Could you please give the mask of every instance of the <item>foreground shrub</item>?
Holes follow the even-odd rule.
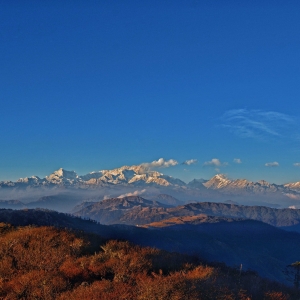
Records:
[[[0,223],[0,299],[43,299],[50,300],[54,299],[67,300],[100,299],[104,300],[131,299],[144,300],[187,299],[191,300],[202,299],[234,299],[247,300],[251,299],[282,300],[293,299],[293,292],[286,287],[263,280],[253,272],[240,272],[221,264],[213,266],[196,263],[193,257],[172,253],[151,248],[133,245],[125,241],[110,241],[98,244],[98,251],[94,252],[95,244],[98,239],[92,236],[81,233],[47,227],[26,227],[14,228],[9,225]]]

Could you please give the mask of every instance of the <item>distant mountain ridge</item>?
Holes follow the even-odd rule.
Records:
[[[274,207],[300,207],[300,182],[289,183],[280,185],[269,183],[264,180],[254,182],[244,179],[230,179],[222,174],[218,174],[208,180],[202,179],[195,179],[188,183],[186,183],[179,179],[159,172],[148,169],[141,165],[134,166],[125,166],[110,170],[103,170],[89,173],[85,175],[79,175],[74,171],[70,171],[60,168],[44,178],[40,178],[36,176],[21,178],[15,182],[9,181],[0,181],[0,198],[7,200],[14,199],[23,201],[25,193],[23,191],[29,194],[24,202],[32,202],[33,200],[29,200],[32,194],[31,191],[40,191],[34,200],[37,200],[44,196],[52,196],[52,189],[56,189],[55,194],[73,190],[77,193],[79,190],[83,192],[89,191],[93,191],[93,195],[82,196],[82,201],[86,199],[97,198],[117,197],[123,195],[145,195],[147,199],[156,199],[157,195],[162,194],[166,194],[174,198],[165,198],[163,202],[168,202],[173,205],[177,205],[181,203],[204,201],[222,202],[231,201],[251,205],[268,205]],[[41,207],[47,207],[45,203],[41,203]],[[51,210],[56,208],[50,205]]]
[[[122,198],[117,198],[109,199],[87,205],[84,202],[82,206],[78,206],[74,215],[96,220],[103,224],[112,224],[143,225],[155,222],[163,222],[166,220],[190,218],[197,218],[205,215],[220,218],[249,219],[263,222],[270,225],[300,232],[300,209],[278,209],[262,206],[247,206],[223,203],[205,202],[191,203],[174,207],[169,207],[159,202],[146,200],[141,197],[133,196]]]
[[[118,198],[114,198],[108,199],[93,203],[83,203],[77,206],[78,210],[73,213],[76,216],[80,216],[91,219],[98,220],[103,224],[122,224],[133,225],[138,224],[141,222],[148,222],[149,218],[145,219],[144,220],[144,216],[148,215],[148,213],[152,208],[156,212],[163,210],[170,207],[170,206],[156,201],[148,200],[138,196],[127,196],[129,197]]]
[[[156,171],[146,171],[140,166],[123,166],[123,167],[111,170],[105,170],[89,173],[80,177],[75,171],[68,171],[62,168],[58,169],[48,176],[42,179],[36,176],[21,178],[15,182],[9,181],[0,181],[0,188],[9,187],[43,186],[53,186],[57,185],[66,186],[76,186],[80,187],[114,185],[133,185],[138,186],[142,184],[164,186],[184,186],[187,184],[180,180],[167,175],[165,175]]]
[[[12,209],[18,209],[25,208],[25,204],[20,201],[16,200],[0,200],[0,206],[1,208]]]
[[[289,183],[280,185],[275,184],[271,184],[264,180],[256,182],[249,181],[245,179],[239,179],[231,180],[222,174],[218,174],[208,180],[202,179],[195,179],[187,184],[181,180],[161,173],[156,171],[147,170],[138,164],[137,166],[125,166],[110,170],[104,170],[93,172],[80,176],[74,171],[68,171],[62,168],[59,169],[44,178],[40,178],[36,176],[21,178],[15,182],[9,181],[0,181],[0,187],[37,186],[45,186],[58,185],[71,186],[118,185],[150,185],[152,184],[160,186],[183,186],[193,188],[203,188],[217,190],[222,190],[244,189],[257,192],[266,191],[276,192],[275,191],[300,190],[300,182]]]
[[[193,216],[173,217],[159,222],[155,222],[148,224],[140,226],[140,227],[147,228],[160,228],[172,226],[177,226],[177,229],[179,226],[194,225],[198,225],[206,223],[213,224],[211,223],[232,222],[239,221],[243,221],[246,219],[240,218],[229,218],[213,216],[209,216],[205,214],[201,214]]]
[[[287,192],[288,188],[288,185],[283,185],[271,184],[264,180],[259,180],[261,181],[255,182],[249,181],[245,179],[240,179],[232,180],[228,179],[224,174],[218,174],[209,180],[203,183],[204,186],[209,189],[228,191],[232,192],[233,191],[242,191],[240,190],[248,191],[256,193],[277,192]]]

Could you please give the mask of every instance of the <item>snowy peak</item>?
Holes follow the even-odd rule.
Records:
[[[205,187],[213,189],[218,189],[223,188],[230,184],[231,182],[225,175],[221,174],[218,174],[203,184]]]
[[[110,170],[104,170],[96,171],[80,176],[74,171],[68,171],[62,168],[59,169],[42,179],[36,176],[21,178],[16,182],[1,182],[0,186],[24,187],[25,186],[52,186],[56,185],[61,186],[67,186],[82,187],[86,188],[94,186],[121,185],[145,186],[150,185],[165,186],[185,186],[186,184],[181,180],[146,168],[142,165],[134,165],[132,166],[122,166],[122,167]]]
[[[284,185],[284,187],[294,190],[298,190],[299,192],[300,188],[300,181],[297,182],[291,183],[289,183]]]
[[[103,170],[95,172],[92,172],[86,175],[78,177],[81,181],[88,185],[101,185],[112,184],[135,185],[148,185],[171,186],[182,186],[186,184],[179,179],[168,176],[156,171],[152,171],[142,166],[133,166],[125,166],[118,168],[110,170]]]
[[[48,182],[54,183],[58,184],[65,183],[71,184],[76,182],[80,179],[79,178],[75,171],[69,171],[65,170],[62,168],[61,168],[56,171],[55,171],[51,174],[45,178]]]
[[[160,187],[164,187],[174,189],[182,188],[186,191],[196,189],[211,190],[228,195],[231,194],[238,195],[253,194],[264,194],[277,192],[294,197],[294,194],[299,194],[300,190],[300,182],[298,182],[282,185],[271,184],[264,180],[256,182],[249,181],[245,179],[237,179],[233,180],[228,178],[223,174],[217,174],[209,180],[195,179],[188,184],[179,179],[146,168],[142,165],[135,165],[131,166],[124,166],[110,170],[104,170],[96,171],[80,176],[74,171],[68,171],[62,168],[55,171],[51,174],[42,179],[37,176],[28,177],[24,178],[20,178],[17,182],[5,181],[0,182],[0,188],[5,187],[14,188],[41,187],[39,186],[50,187],[62,186],[86,189],[96,187],[111,187],[115,185],[131,187],[140,187],[145,188],[149,186]]]
[[[261,181],[256,182],[262,186],[270,187],[271,184],[268,182],[264,180],[259,180]]]
[[[90,180],[95,181],[101,177],[103,176],[103,172],[101,171],[96,171],[96,172],[94,171],[82,176],[80,176],[80,179],[84,181],[88,181]]]
[[[261,180],[257,182],[254,182],[243,179],[230,180],[226,176],[222,174],[218,174],[208,181],[202,184],[208,189],[221,190],[227,194],[232,193],[236,194],[237,193],[249,193],[262,194],[278,192],[281,193],[288,193],[288,188],[282,185],[271,184],[265,180]],[[299,187],[300,189],[300,184]]]

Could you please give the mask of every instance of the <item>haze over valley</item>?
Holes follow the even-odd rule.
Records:
[[[26,206],[33,207],[42,207],[67,212],[77,204],[84,201],[99,201],[109,198],[139,195],[147,199],[157,199],[161,202],[171,205],[175,205],[193,202],[203,202],[207,201],[249,205],[256,205],[280,208],[300,208],[300,181],[283,184],[275,184],[262,180],[254,182],[243,179],[230,179],[222,174],[218,174],[209,179],[194,179],[187,183],[177,178],[161,173],[161,169],[157,171],[152,169],[152,165],[161,163],[174,164],[175,160],[168,160],[160,159],[151,163],[131,166],[123,166],[117,169],[92,172],[84,175],[79,175],[75,172],[60,168],[44,178],[36,176],[21,178],[16,181],[0,181],[0,206],[13,207],[17,208]],[[172,200],[167,197],[156,198],[163,194],[173,196]]]

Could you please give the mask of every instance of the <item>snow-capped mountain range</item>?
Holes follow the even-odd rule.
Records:
[[[249,191],[257,193],[274,192],[287,192],[287,190],[297,190],[297,186],[296,183],[283,185],[271,184],[264,180],[259,180],[261,181],[255,182],[249,181],[245,179],[240,179],[232,180],[228,179],[224,174],[218,174],[209,180],[203,183],[204,186],[209,189],[228,191],[238,190],[242,190]],[[300,192],[300,184],[298,189]]]
[[[155,171],[144,170],[146,169],[139,165],[137,166],[125,166],[110,170],[104,170],[93,172],[80,176],[74,171],[68,171],[62,168],[58,169],[48,176],[44,178],[40,178],[36,176],[21,178],[15,182],[9,181],[4,181],[0,182],[0,188],[10,187],[45,186],[56,186],[83,187],[85,188],[99,186],[111,186],[115,185],[136,186],[179,187],[189,189],[201,189],[218,190],[224,192],[235,192],[245,191],[257,193],[275,192],[288,193],[290,192],[295,193],[300,192],[300,182],[290,183],[283,185],[271,184],[263,180],[256,182],[249,181],[245,179],[238,179],[232,180],[221,174],[217,174],[209,180],[199,179],[195,179],[187,184],[181,180]]]
[[[104,170],[93,172],[80,176],[74,171],[68,171],[62,168],[58,169],[48,176],[42,179],[36,176],[21,178],[15,182],[9,181],[4,181],[0,182],[0,188],[7,187],[43,186],[74,186],[81,187],[96,186],[119,185],[133,185],[137,186],[142,185],[171,186],[184,186],[187,184],[180,180],[167,175],[165,175],[156,171],[145,171],[145,169],[140,166],[123,166],[123,167],[111,170]]]

